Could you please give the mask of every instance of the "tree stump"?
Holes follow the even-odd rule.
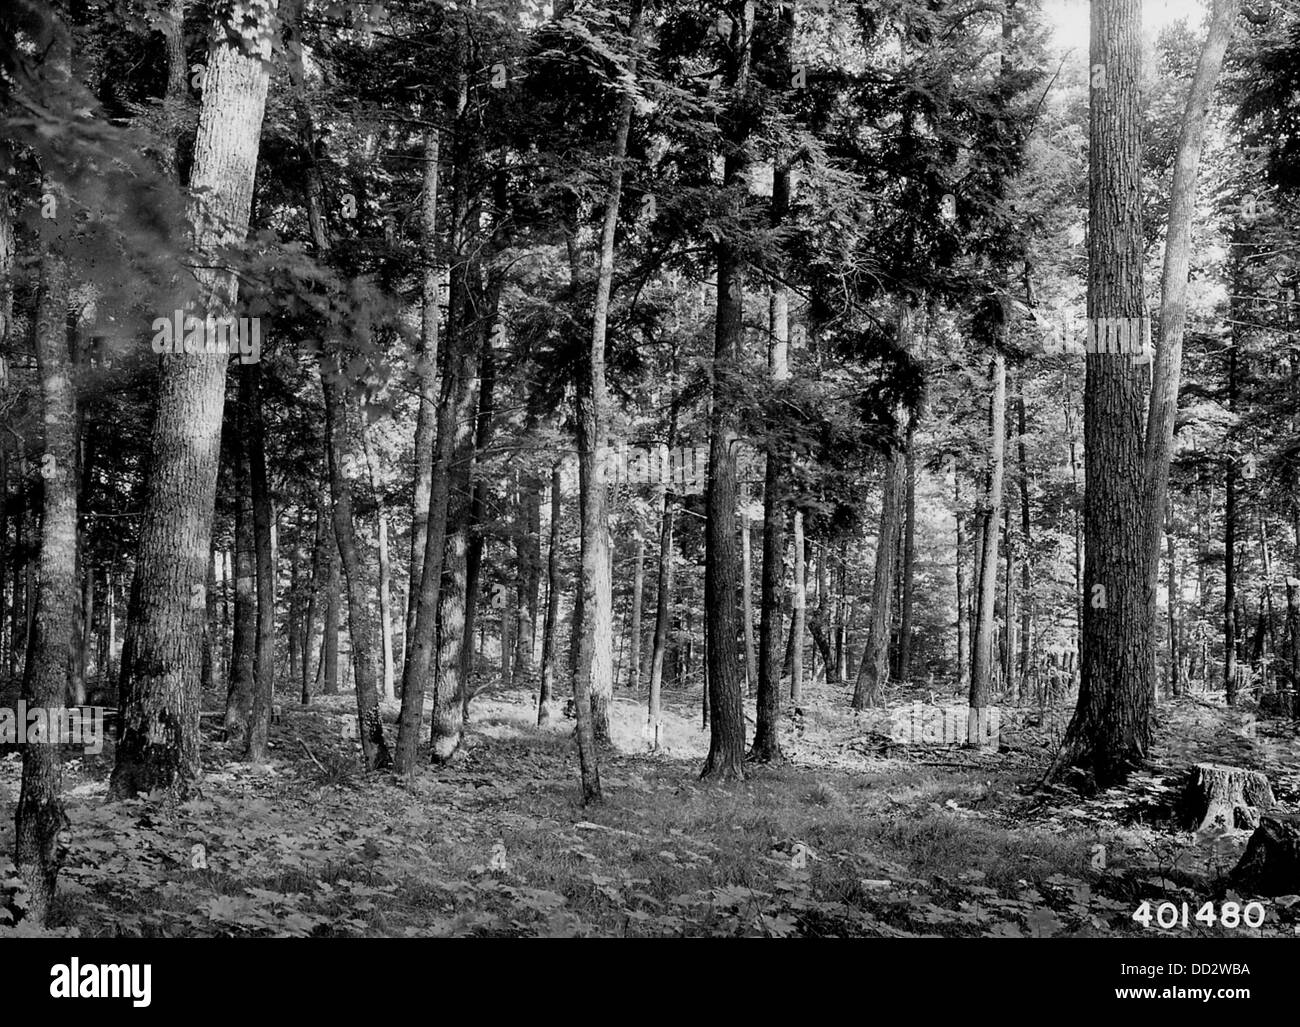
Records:
[[[1300,816],[1275,813],[1262,815],[1259,827],[1255,830],[1240,861],[1229,876],[1233,886],[1253,894],[1273,896],[1300,892]]]
[[[1192,767],[1184,791],[1183,802],[1188,821],[1196,824],[1196,831],[1253,829],[1259,826],[1261,812],[1271,809],[1276,803],[1267,778],[1261,773],[1240,768],[1202,763]]]

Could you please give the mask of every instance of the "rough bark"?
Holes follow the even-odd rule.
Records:
[[[1153,663],[1150,611],[1144,553],[1141,438],[1146,375],[1130,354],[1089,352],[1084,402],[1085,496],[1081,685],[1076,709],[1049,778],[1068,765],[1081,769],[1098,788],[1115,784],[1144,759],[1149,745]],[[1090,65],[1104,68],[1104,79],[1093,76],[1090,115],[1088,318],[1144,318],[1141,206],[1140,7],[1138,0],[1093,0]]]
[[[57,241],[42,259],[37,308],[35,343],[45,437],[41,463],[43,481],[36,616],[22,687],[27,705],[52,713],[64,706],[69,680],[69,656],[78,595],[76,575],[77,516],[77,406],[69,357],[66,324],[69,299],[69,271]],[[61,856],[58,836],[69,824],[61,802],[61,752],[48,738],[44,744],[24,744],[14,852],[18,875],[29,893],[26,918],[41,926],[47,922],[54,897]]]
[[[182,794],[199,774],[198,679],[205,602],[192,602],[204,586],[210,542],[228,356],[225,352],[164,355],[150,435],[149,467],[121,673],[121,734],[109,791],[115,798],[163,788]],[[223,7],[210,44],[190,182],[198,284],[219,313],[231,311],[237,292],[237,279],[218,265],[217,246],[241,241],[247,229],[267,89],[277,0],[244,10],[239,24],[229,24]]]

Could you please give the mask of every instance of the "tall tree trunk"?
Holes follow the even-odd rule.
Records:
[[[607,401],[605,375],[606,334],[615,260],[615,240],[634,97],[630,92],[622,98],[613,143],[596,271],[592,324],[588,350],[580,375],[577,405],[577,438],[581,517],[581,576],[575,609],[579,622],[574,688],[584,803],[602,799],[594,743],[609,740],[609,703],[612,696],[612,583],[610,577],[609,529],[605,483],[597,472],[598,452],[606,443]],[[641,0],[633,0],[628,31],[634,47],[639,44],[642,15]],[[637,67],[633,58],[627,73],[635,77]]]
[[[1141,445],[1145,376],[1130,354],[1092,351],[1086,358],[1084,441],[1086,465],[1084,583],[1081,683],[1075,712],[1049,777],[1069,764],[1090,772],[1097,787],[1110,787],[1144,759],[1149,743],[1153,664],[1151,606],[1147,591]],[[1145,316],[1141,215],[1140,0],[1093,0],[1090,66],[1104,69],[1104,77],[1093,75],[1090,115],[1088,318],[1094,327],[1120,318],[1136,324]]]
[[[419,399],[414,444],[415,473],[411,510],[411,542],[406,616],[404,669],[409,664],[416,631],[416,619],[422,581],[438,423],[438,414],[439,276],[437,258],[437,213],[440,143],[438,128],[428,128],[424,135],[424,167],[420,225],[423,264],[421,306],[421,333],[416,358]],[[399,770],[403,764],[405,748],[399,733],[397,756]]]
[[[1168,505],[1168,482],[1180,383],[1182,348],[1186,319],[1192,224],[1196,208],[1197,181],[1209,105],[1235,25],[1241,0],[1213,0],[1208,34],[1187,96],[1175,158],[1162,273],[1159,347],[1155,356],[1147,415],[1144,460],[1144,545],[1148,632],[1154,630],[1160,542]],[[1230,667],[1232,683],[1228,685],[1230,703],[1235,690],[1235,667]],[[1237,333],[1234,329],[1233,359]],[[1229,502],[1235,504],[1235,496],[1230,494]]]
[[[961,506],[960,477],[954,460],[953,466],[955,521],[956,536],[955,541],[955,563],[957,622],[957,657],[958,687],[961,692],[969,688],[969,663],[966,649],[969,629],[967,614],[967,589],[962,560],[965,545],[962,528],[964,517]]]
[[[253,527],[257,581],[257,614],[255,656],[253,670],[255,684],[248,736],[248,757],[253,763],[265,760],[274,692],[275,613],[276,593],[275,566],[272,544],[272,528],[274,521],[263,438],[265,424],[262,407],[260,365],[246,364],[240,367],[241,402],[246,402],[249,432],[246,436],[253,511]]]
[[[1022,375],[1017,397],[1018,441],[1018,464],[1020,475],[1021,534],[1023,549],[1021,564],[1021,616],[1019,673],[1021,685],[1017,693],[1022,695],[1030,674],[1034,609],[1032,567],[1031,517],[1029,501],[1029,471],[1026,449],[1026,407],[1024,393],[1024,379]]]
[[[539,692],[538,725],[548,722],[550,713],[549,706],[554,694],[555,672],[557,661],[557,637],[560,590],[561,584],[559,554],[561,535],[562,494],[561,464],[557,461],[553,466],[551,476],[548,552],[547,565],[547,599],[543,627],[540,688]]]
[[[1180,583],[1177,566],[1176,547],[1172,520],[1166,530],[1167,551],[1168,597],[1167,602],[1169,658],[1168,685],[1170,695],[1178,696],[1180,691],[1178,678],[1179,652],[1177,627],[1178,619],[1178,591]]]
[[[993,643],[997,574],[997,553],[1005,458],[1005,411],[1006,383],[1005,360],[1000,350],[995,349],[990,362],[989,467],[986,493],[982,498],[979,512],[981,551],[974,585],[976,602],[974,643],[972,647],[972,673],[969,700],[967,739],[969,744],[981,744],[987,733],[987,711],[992,693]]]
[[[541,491],[537,475],[530,469],[520,475],[520,509],[521,529],[516,538],[517,580],[516,614],[517,625],[514,637],[514,655],[512,661],[512,681],[530,688],[534,685],[534,645],[539,607],[540,577],[540,513]]]
[[[395,658],[393,640],[393,623],[391,597],[391,567],[388,542],[389,520],[386,503],[383,496],[382,470],[378,453],[372,444],[364,422],[360,427],[361,441],[366,460],[371,486],[376,499],[376,507],[379,572],[378,582],[380,615],[380,631],[383,695],[390,699],[395,698]]]
[[[894,577],[898,553],[906,483],[906,455],[900,448],[895,448],[888,456],[882,484],[880,528],[877,540],[871,610],[866,647],[859,665],[852,703],[852,708],[860,710],[880,705],[888,678],[891,613]],[[911,348],[913,310],[905,298],[898,302],[898,347],[907,353]],[[898,407],[895,411],[895,421],[901,425],[909,416],[906,410]]]
[[[742,614],[744,649],[745,693],[747,697],[754,692],[757,686],[757,677],[755,643],[753,624],[752,555],[751,529],[747,497],[742,497],[740,514],[742,551]]]
[[[803,700],[804,642],[806,631],[807,583],[806,570],[804,526],[802,511],[796,510],[793,516],[793,561],[794,581],[792,599],[792,621],[788,655],[791,681],[790,696],[792,704],[798,706]]]
[[[673,500],[666,487],[663,494],[657,579],[656,613],[653,637],[648,700],[648,729],[652,748],[657,752],[661,743],[661,694],[672,604],[673,570]]]
[[[638,526],[636,538],[635,561],[633,576],[633,590],[630,623],[629,679],[628,686],[633,696],[638,695],[640,682],[642,618],[645,552],[645,541],[643,533]]]
[[[121,732],[109,793],[122,798],[161,787],[182,794],[199,774],[199,667],[205,602],[192,602],[204,587],[209,552],[228,357],[224,352],[164,355],[150,435],[150,454],[121,676]],[[190,181],[198,284],[217,313],[232,312],[238,289],[236,277],[218,265],[217,249],[241,242],[247,230],[269,74],[270,50],[278,0],[269,1],[243,11],[238,25],[229,20],[232,12],[222,8],[210,45]]]
[[[77,407],[68,348],[67,318],[70,294],[69,274],[60,239],[48,247],[41,263],[35,342],[44,434],[41,470],[43,481],[36,621],[23,679],[22,694],[29,706],[52,712],[64,707],[69,680],[69,658],[77,601],[76,560],[77,536]],[[69,824],[61,802],[61,750],[57,744],[23,745],[21,783],[17,811],[14,856],[18,874],[29,894],[26,917],[39,926],[46,925],[54,897],[60,860],[58,834]],[[68,66],[68,45],[65,36],[55,42],[55,60],[64,71]]]
[[[255,585],[255,560],[256,550],[248,441],[250,430],[247,395],[239,395],[236,401],[236,438],[234,442],[234,559],[235,591],[232,636],[224,726],[226,744],[234,751],[242,753],[247,750],[255,684],[254,667],[256,647],[257,612]]]
[[[334,533],[343,580],[343,601],[347,608],[351,659],[357,707],[358,727],[364,764],[367,770],[386,769],[392,762],[384,736],[378,706],[374,636],[367,577],[356,538],[350,471],[356,468],[356,461],[350,450],[346,420],[346,396],[341,381],[341,370],[329,353],[322,351],[319,362],[325,402],[325,430]]]
[[[898,676],[901,682],[911,681],[911,657],[912,647],[916,501],[915,423],[909,423],[906,453],[905,517],[901,571],[902,587],[898,658]]]

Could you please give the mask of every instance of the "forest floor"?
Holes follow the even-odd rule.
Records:
[[[1205,901],[1246,899],[1224,891],[1222,879],[1244,851],[1246,833],[1200,838],[1176,824],[1174,803],[1187,767],[1200,760],[1246,766],[1267,772],[1279,802],[1294,811],[1300,798],[1300,745],[1291,724],[1247,726],[1251,715],[1194,697],[1161,704],[1152,766],[1123,787],[1085,800],[1073,792],[1033,788],[1053,752],[1065,711],[1041,718],[1022,710],[1000,749],[974,750],[951,744],[896,744],[880,730],[880,714],[855,715],[827,689],[806,698],[802,718],[784,718],[786,765],[751,768],[741,784],[702,784],[697,777],[708,738],[697,709],[668,703],[663,752],[646,752],[643,703],[619,696],[612,707],[613,745],[602,754],[603,804],[579,806],[573,722],[556,713],[545,728],[535,727],[535,698],[526,692],[486,694],[475,700],[463,757],[447,769],[422,768],[409,779],[358,771],[354,742],[343,737],[344,716],[356,709],[351,694],[321,697],[307,707],[287,705],[271,732],[271,761],[254,767],[229,754],[206,717],[202,794],[184,803],[104,801],[113,752],[67,759],[64,791],[73,834],[60,882],[57,932],[90,936],[335,935],[398,936],[535,935],[1131,936],[1154,931],[1131,920],[1142,902],[1175,904],[1180,914],[1173,936],[1300,934],[1300,895],[1268,900],[1262,929],[1208,927],[1193,918]],[[0,886],[12,875],[12,805],[18,795],[19,758],[0,757]],[[384,702],[385,719],[396,719],[397,703]]]

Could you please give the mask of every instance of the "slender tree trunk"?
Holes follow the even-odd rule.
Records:
[[[796,510],[793,516],[793,561],[794,579],[792,599],[792,622],[787,654],[791,682],[790,697],[793,704],[798,705],[803,701],[804,641],[806,632],[807,582],[805,554],[806,550],[802,511]]]
[[[253,512],[253,527],[257,581],[257,621],[253,674],[255,683],[248,737],[248,757],[253,763],[265,760],[274,692],[275,611],[276,595],[275,564],[272,545],[273,510],[269,487],[264,441],[264,429],[259,364],[246,364],[240,367],[242,401],[247,404],[247,445]]]
[[[612,696],[612,586],[609,570],[609,529],[605,484],[598,472],[598,450],[606,444],[607,405],[605,375],[606,332],[615,260],[615,238],[634,97],[629,93],[622,99],[613,145],[597,265],[591,336],[578,390],[577,438],[581,516],[581,577],[575,610],[579,619],[578,648],[574,685],[584,804],[602,799],[594,743],[609,740],[609,703]],[[633,0],[628,34],[634,45],[639,43],[642,10],[640,0]],[[634,60],[628,74],[637,74]]]
[[[954,461],[953,470],[954,488],[955,526],[956,530],[955,549],[956,604],[957,610],[957,666],[959,691],[967,691],[969,687],[969,663],[966,651],[969,627],[967,616],[967,590],[962,560],[965,546],[962,527],[964,519],[960,489],[960,478]]]
[[[1172,520],[1166,530],[1167,554],[1168,591],[1167,605],[1169,657],[1168,680],[1169,693],[1174,697],[1180,694],[1178,677],[1179,655],[1177,626],[1178,620],[1178,591],[1180,580],[1178,574],[1176,548]]]
[[[648,705],[648,728],[652,747],[656,752],[661,746],[661,693],[672,603],[673,571],[673,524],[674,514],[672,497],[665,487],[663,498],[660,534],[660,546],[657,577],[656,612],[651,659]]]
[[[745,686],[745,693],[747,697],[757,689],[757,679],[755,641],[753,627],[752,556],[751,529],[747,497],[742,497],[740,521],[741,525],[742,559],[742,591]]]
[[[539,693],[538,725],[546,724],[550,715],[550,703],[554,694],[555,672],[557,660],[557,634],[560,591],[561,586],[559,552],[561,533],[562,498],[561,491],[561,464],[557,461],[552,467],[547,572],[547,600],[543,627],[541,681]]]
[[[916,500],[915,424],[911,423],[908,428],[906,459],[905,517],[901,573],[902,589],[899,637],[898,674],[900,681],[907,682],[911,680],[911,662],[913,623]]]
[[[1144,461],[1144,545],[1148,632],[1154,631],[1160,542],[1168,505],[1168,481],[1180,384],[1182,345],[1186,319],[1192,224],[1196,208],[1197,180],[1209,106],[1235,25],[1241,0],[1214,0],[1208,33],[1187,98],[1175,157],[1162,273],[1159,347],[1155,357],[1147,416]],[[1229,698],[1230,703],[1235,694],[1235,667],[1230,667]],[[1233,360],[1237,333],[1234,329]],[[1235,504],[1235,495],[1229,495],[1229,502]]]
[[[439,270],[437,262],[437,213],[440,143],[438,128],[428,128],[424,136],[424,168],[420,223],[423,262],[421,305],[421,333],[416,358],[419,399],[414,445],[415,474],[411,511],[411,541],[403,669],[409,664],[416,631],[416,618],[422,582],[438,424],[437,400],[438,394],[437,378],[439,335]],[[397,758],[398,766],[402,766],[407,746],[399,734]]]
[[[242,395],[236,401],[236,438],[234,442],[234,560],[235,590],[232,637],[224,727],[226,744],[235,752],[243,753],[248,749],[250,723],[255,687],[254,664],[256,648],[257,611],[255,585],[255,559],[256,551],[250,463],[247,441],[250,431],[247,397]]]
[[[1029,469],[1026,450],[1026,407],[1024,395],[1024,380],[1022,376],[1017,398],[1018,438],[1018,463],[1020,474],[1021,535],[1023,548],[1021,563],[1021,612],[1019,673],[1021,685],[1017,693],[1023,696],[1025,685],[1029,679],[1033,645],[1031,638],[1034,628],[1034,606],[1032,565],[1031,518],[1029,499]]]
[[[388,542],[389,520],[386,503],[383,496],[382,470],[378,454],[371,442],[366,428],[363,423],[360,428],[361,439],[368,469],[371,486],[376,498],[377,538],[378,543],[380,628],[383,696],[389,699],[395,698],[395,659],[393,639],[393,622],[391,598],[391,567]]]
[[[631,618],[630,617],[629,690],[633,696],[639,694],[641,660],[642,609],[643,603],[645,544],[644,536],[638,527],[636,542]]]
[[[164,355],[150,437],[149,467],[122,665],[121,734],[109,794],[122,798],[161,787],[182,794],[199,774],[199,667],[205,602],[192,602],[203,590],[210,544],[228,356],[225,352]],[[238,288],[235,276],[217,265],[216,249],[241,242],[247,230],[269,72],[277,0],[244,11],[240,24],[227,24],[228,13],[223,7],[210,44],[190,182],[198,283],[215,314],[232,311]]]
[[[990,429],[988,487],[979,510],[981,551],[975,586],[976,608],[967,738],[968,744],[982,744],[987,732],[987,711],[992,693],[994,613],[997,578],[997,551],[1005,459],[1005,407],[1006,385],[1005,360],[1001,352],[995,349],[990,364],[991,392],[989,422]]]
[[[536,473],[530,470],[521,474],[520,502],[521,530],[516,539],[517,572],[518,578],[516,606],[517,624],[514,640],[514,656],[512,660],[512,679],[530,688],[534,685],[534,646],[539,606],[540,578],[540,486]]]

